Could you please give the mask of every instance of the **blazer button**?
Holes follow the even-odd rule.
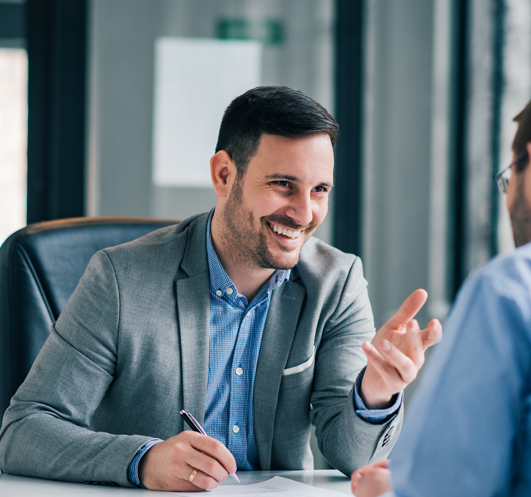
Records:
[[[391,436],[394,430],[394,426],[391,426],[383,438],[382,447],[385,447],[390,442]]]

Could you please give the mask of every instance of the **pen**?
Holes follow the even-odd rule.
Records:
[[[200,433],[206,436],[208,436],[204,429],[196,419],[193,415],[184,410],[181,410],[180,413],[185,421],[193,431]],[[229,475],[235,479],[239,483],[241,482],[235,473],[229,473]]]

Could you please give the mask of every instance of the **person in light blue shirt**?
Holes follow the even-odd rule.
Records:
[[[357,497],[392,496],[404,497],[493,496],[531,496],[531,170],[529,166],[531,151],[531,101],[515,119],[518,127],[513,144],[513,162],[496,177],[501,190],[506,193],[506,204],[510,215],[516,249],[513,253],[499,256],[471,274],[464,284],[444,327],[446,336],[434,353],[410,408],[401,437],[391,456],[390,470],[385,462],[365,467],[352,474],[352,489]]]

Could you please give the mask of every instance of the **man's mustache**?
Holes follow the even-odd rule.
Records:
[[[274,215],[269,215],[271,216],[266,216],[262,218],[263,222],[267,222],[267,223],[280,225],[284,227],[288,228],[294,231],[300,231],[311,230],[316,225],[312,222],[307,225],[300,225],[296,223],[290,218],[288,216]]]

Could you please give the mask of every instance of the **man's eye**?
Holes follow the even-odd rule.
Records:
[[[287,181],[276,181],[276,184],[281,187],[287,187],[289,186],[289,182]]]
[[[318,193],[323,193],[327,191],[327,189],[326,188],[322,186],[319,186],[315,188],[315,191]]]

